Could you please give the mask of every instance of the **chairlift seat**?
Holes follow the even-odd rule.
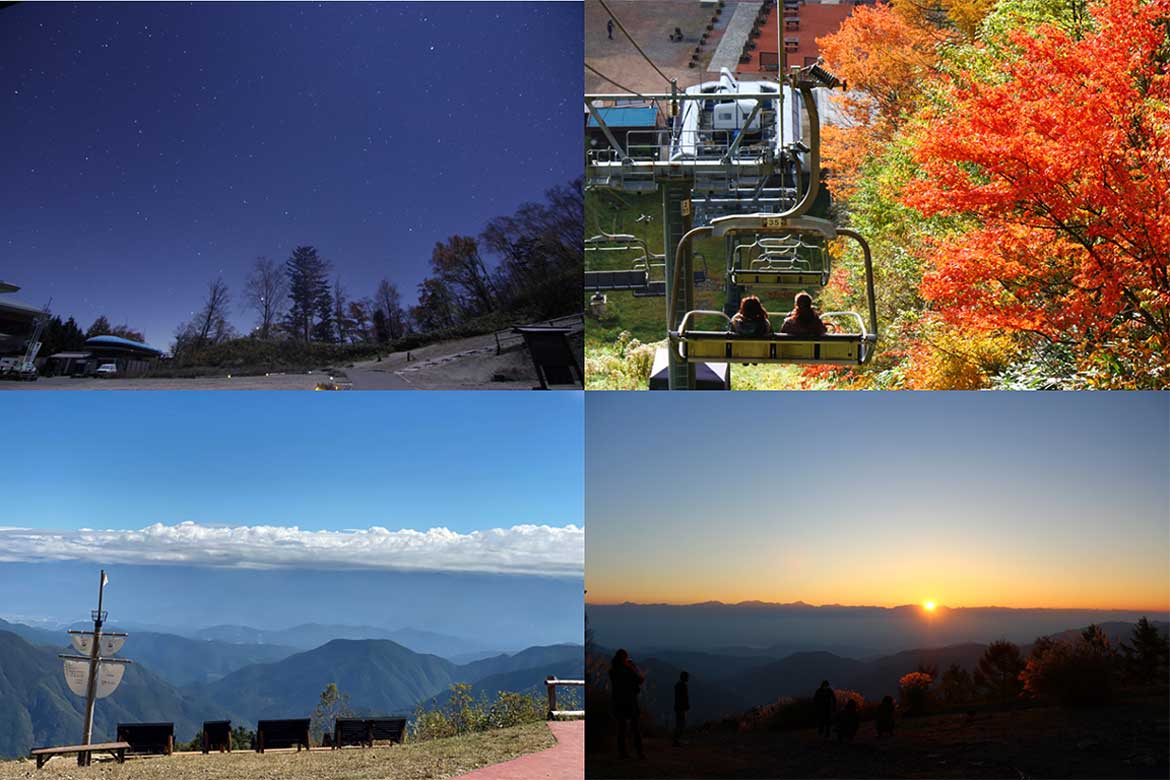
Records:
[[[716,361],[752,363],[844,365],[862,365],[870,359],[877,336],[866,332],[862,318],[854,312],[826,312],[821,315],[823,319],[849,318],[857,323],[858,331],[846,333],[831,333],[821,336],[809,336],[772,333],[765,336],[744,336],[729,331],[731,318],[721,311],[695,310],[684,315],[678,331],[670,334],[671,340],[677,344],[679,357],[691,363],[702,363]],[[728,325],[728,329],[717,331],[689,329],[687,324],[697,315],[720,316]]]
[[[591,292],[604,291],[637,290],[645,288],[648,283],[648,270],[616,270],[612,271],[584,271],[584,283],[585,291]]]
[[[732,284],[745,287],[764,287],[782,290],[800,291],[812,287],[823,287],[827,285],[828,279],[826,274],[815,272],[787,269],[754,269],[750,270],[732,269],[730,273],[730,280]]]

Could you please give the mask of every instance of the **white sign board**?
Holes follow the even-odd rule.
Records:
[[[70,690],[77,695],[86,696],[88,691],[90,662],[68,659],[64,659],[64,674]],[[98,665],[98,676],[96,690],[96,698],[104,698],[112,694],[121,682],[125,668],[124,663],[104,663]]]
[[[99,642],[99,656],[111,656],[116,654],[121,648],[126,640],[126,636],[102,635]],[[74,647],[80,654],[87,655],[91,654],[93,639],[92,632],[70,633],[71,640]]]

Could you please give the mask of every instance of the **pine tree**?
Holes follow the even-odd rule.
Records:
[[[1121,647],[1126,675],[1133,682],[1144,685],[1160,684],[1165,686],[1168,681],[1168,659],[1170,659],[1170,641],[1144,615],[1134,627],[1129,644],[1122,642]]]
[[[294,249],[285,265],[289,283],[288,296],[291,302],[286,318],[287,329],[297,338],[308,342],[323,331],[317,324],[323,309],[329,322],[328,331],[332,334],[331,298],[328,280],[329,264],[318,255],[316,248],[311,246],[299,246]]]

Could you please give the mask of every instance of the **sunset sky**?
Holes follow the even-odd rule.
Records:
[[[1170,591],[1170,398],[1167,394],[910,393],[906,394],[745,393],[724,397],[718,405],[702,394],[593,393],[586,399],[586,583],[589,603],[642,602],[760,601],[887,606],[931,602],[951,607],[974,606],[1167,609]]]

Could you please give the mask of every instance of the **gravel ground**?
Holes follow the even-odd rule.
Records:
[[[388,780],[436,780],[458,776],[483,766],[502,762],[554,746],[555,740],[546,723],[539,722],[513,728],[427,742],[369,749],[348,748],[341,750],[315,749],[309,752],[269,751],[262,755],[249,751],[238,751],[228,754],[178,753],[169,757],[129,758],[121,765],[95,757],[94,765],[84,769],[77,767],[74,757],[56,757],[38,771],[34,760],[0,761],[0,780],[43,778],[47,780],[240,780]]]

